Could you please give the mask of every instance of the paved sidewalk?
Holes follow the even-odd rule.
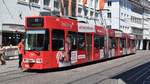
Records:
[[[15,70],[19,70],[18,65],[18,61],[20,60],[10,60],[6,61],[6,64],[4,65],[0,65],[0,73],[3,73]]]

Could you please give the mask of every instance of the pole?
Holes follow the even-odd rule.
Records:
[[[42,11],[44,7],[43,0],[40,0],[40,11]]]
[[[72,0],[69,0],[68,3],[68,15],[71,16],[72,16]]]

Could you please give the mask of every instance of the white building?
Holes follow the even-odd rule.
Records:
[[[149,26],[150,18],[149,20],[150,13],[150,9],[149,4],[148,2],[144,2],[144,0],[137,0],[139,1],[133,0],[106,0],[105,9],[109,9],[110,11],[107,13],[105,13],[107,25],[108,23],[112,29],[118,29],[123,31],[124,32],[128,33],[132,35],[135,35],[137,39],[137,49],[149,49],[150,47],[149,48],[150,34],[150,24]]]

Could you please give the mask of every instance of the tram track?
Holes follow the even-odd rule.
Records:
[[[35,73],[23,72],[18,70],[14,70],[14,71],[11,72],[11,71],[8,73],[4,73],[0,75],[0,81],[1,83],[4,82],[16,79],[23,77],[26,77],[36,75],[40,73]]]
[[[95,84],[99,84],[101,82],[113,77],[113,76],[118,75],[121,73],[125,72],[131,69],[139,66],[147,62],[148,62],[148,59],[150,59],[150,57],[147,56],[150,56],[148,55],[144,57],[148,57],[149,58],[145,58],[145,59],[139,61],[133,65],[127,68],[125,69],[127,70],[122,70],[119,72],[111,75],[107,75],[103,74],[113,70],[114,69],[121,66],[125,66],[132,63],[133,62],[135,62],[135,60],[138,60],[142,57],[139,57],[135,59],[133,59],[127,62],[120,64],[116,66],[112,66],[114,67],[108,68],[103,70],[90,75],[83,77],[79,79],[74,80],[67,83],[68,84],[78,84],[83,83],[81,81],[89,80],[87,79],[93,76],[93,77],[96,76],[94,77],[105,76],[103,78],[94,83]],[[143,63],[141,64],[141,62],[145,62]],[[98,75],[100,76],[97,76]],[[80,83],[77,83],[78,82]]]

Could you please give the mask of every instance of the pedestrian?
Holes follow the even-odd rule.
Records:
[[[1,65],[5,65],[6,63],[5,58],[4,60],[5,50],[1,44],[0,46],[0,57]]]
[[[21,40],[18,45],[19,55],[19,66],[17,67],[22,68],[21,64],[22,62],[22,57],[24,53],[24,39],[21,39]]]

